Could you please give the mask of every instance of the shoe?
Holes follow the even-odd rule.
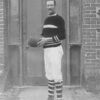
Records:
[[[46,100],[54,100],[54,96],[48,96],[48,99]]]

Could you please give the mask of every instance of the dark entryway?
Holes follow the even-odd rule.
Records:
[[[80,68],[81,62],[80,58],[81,52],[81,46],[79,45],[72,45],[70,48],[70,78],[71,76],[70,80],[71,78],[70,82],[71,80],[71,85],[79,85],[80,83]]]

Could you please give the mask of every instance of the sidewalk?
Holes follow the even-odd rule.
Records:
[[[12,89],[12,90],[5,93],[0,96],[0,100],[47,100],[47,87],[39,86],[41,87],[37,86],[34,86],[36,87],[29,87],[21,89]],[[64,87],[64,91],[63,92],[64,96],[64,100],[100,100],[100,94],[97,95],[90,92],[88,92],[84,89],[80,88],[70,88]]]

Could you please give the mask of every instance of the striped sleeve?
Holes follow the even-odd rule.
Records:
[[[54,37],[53,35],[53,40],[56,42],[63,40],[66,38],[65,25],[65,23],[63,19],[61,18],[60,18],[58,23],[57,24],[58,28],[57,33]]]
[[[52,37],[54,42],[59,42],[60,40],[57,35]]]

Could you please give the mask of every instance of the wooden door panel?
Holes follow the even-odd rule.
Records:
[[[69,42],[72,43],[80,43],[81,42],[81,38],[80,34],[81,30],[81,0],[69,0],[70,9],[69,14],[70,19],[69,22],[69,28],[70,26],[69,31]]]
[[[42,54],[43,50],[41,49],[34,48],[30,48],[28,52],[27,53],[27,75],[30,77],[42,77],[43,75],[42,76],[43,72],[42,73],[43,69],[42,71],[43,67],[43,55]]]
[[[44,70],[43,66],[44,68],[43,64],[44,66],[43,55],[43,49],[41,48],[34,48],[30,47],[28,51],[27,49],[26,58],[26,63],[27,65],[25,70],[26,76],[26,80],[25,78],[26,84],[37,85],[39,85],[41,83],[41,84],[45,84],[45,81],[43,82],[41,82],[41,79],[44,80],[46,80],[44,76],[44,72],[43,68]],[[41,27],[42,23],[41,22],[42,15],[41,8],[42,10],[41,0],[27,0],[27,10],[26,8],[27,14],[27,38],[24,42],[28,41],[31,38],[35,38],[39,39],[40,37],[41,31],[42,33]]]
[[[81,50],[81,46],[79,45],[72,45],[70,48],[70,72],[71,82],[72,86],[74,84],[75,85],[79,85],[80,83],[80,58]]]
[[[16,85],[19,85],[20,83],[20,53],[19,46],[15,45],[8,45],[8,66],[7,64],[8,70],[6,71],[8,71],[6,80],[5,89],[6,90],[11,88]]]
[[[8,44],[11,45],[19,45],[20,40],[19,42],[20,39],[19,28],[20,30],[19,23],[19,0],[9,0],[10,2],[10,7],[9,18],[8,23],[9,21],[9,27],[8,40]],[[9,11],[9,10],[8,9],[8,11]]]
[[[41,4],[41,0],[28,0],[27,3],[27,40],[32,37],[33,38],[40,38],[41,28],[41,24],[42,26],[41,21],[41,17],[42,19],[41,14],[42,16],[41,11],[42,6]],[[27,73],[29,77],[42,77],[43,69],[42,71],[43,67],[43,50],[39,48],[30,48],[27,53]]]

